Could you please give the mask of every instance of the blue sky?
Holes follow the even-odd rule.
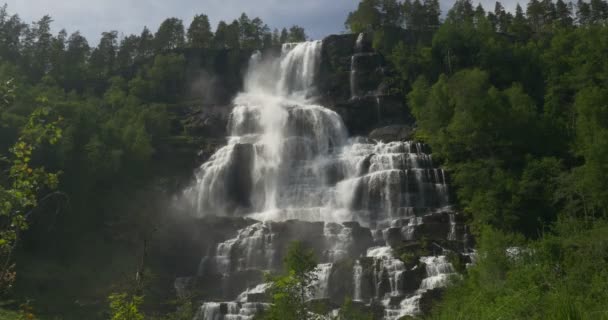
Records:
[[[166,17],[177,17],[183,19],[187,27],[194,15],[198,13],[206,13],[210,18],[214,27],[220,19],[228,21],[238,17],[244,11],[251,17],[260,16],[270,27],[287,27],[294,24],[302,25],[312,38],[319,39],[329,34],[340,33],[344,31],[343,23],[348,13],[356,8],[360,0],[4,0],[0,1],[8,3],[10,13],[18,13],[25,22],[35,21],[45,14],[49,14],[54,18],[53,30],[57,31],[64,28],[70,33],[79,29],[94,45],[102,31],[116,30],[125,34],[140,33],[145,25],[154,31]],[[504,0],[500,2],[509,10],[513,10],[518,0]],[[442,10],[447,11],[453,4],[454,0],[441,0]],[[491,0],[480,0],[485,8],[493,10],[495,1]],[[523,7],[526,0],[519,0]]]

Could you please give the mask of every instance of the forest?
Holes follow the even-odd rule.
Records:
[[[608,15],[608,1],[531,0],[509,13],[499,1],[490,10],[467,0],[458,0],[443,13],[437,0],[362,0],[355,11],[346,14],[345,28],[351,33],[364,33],[372,36],[374,49],[385,57],[391,69],[391,90],[402,97],[416,121],[416,139],[430,145],[434,157],[450,174],[459,210],[463,212],[475,238],[478,261],[450,286],[427,319],[608,319]],[[212,30],[207,15],[196,15],[187,30],[181,20],[169,17],[155,32],[145,28],[140,35],[120,36],[118,31],[104,32],[94,47],[80,33],[52,32],[50,15],[28,25],[5,5],[0,10],[0,310],[0,319],[64,319],[59,316],[70,308],[71,319],[93,318],[90,310],[113,319],[192,319],[191,305],[172,301],[147,282],[161,281],[151,274],[140,282],[148,235],[166,221],[164,205],[198,163],[197,159],[179,154],[194,149],[213,149],[219,144],[217,137],[194,132],[178,120],[190,104],[227,105],[242,85],[243,68],[254,50],[276,50],[281,44],[308,40],[304,28],[297,26],[274,31],[259,18],[250,19],[245,13],[230,23],[222,21]],[[276,281],[287,293],[275,295],[276,308],[260,317],[264,319],[308,319],[300,300],[289,298],[290,290],[306,284],[311,257],[295,244],[287,262],[288,275]],[[192,82],[208,80],[210,71],[226,92],[211,92],[193,89]],[[345,307],[339,319],[369,319]]]

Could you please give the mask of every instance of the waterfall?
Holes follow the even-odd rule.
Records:
[[[256,223],[239,231],[237,237],[218,244],[215,257],[216,269],[219,273],[226,275],[234,271],[239,271],[253,269],[260,269],[264,270],[272,268],[274,254],[273,235],[268,224],[264,223]]]
[[[360,33],[357,38],[355,46],[355,52],[357,52],[358,53],[363,51],[363,43],[365,39],[365,35],[364,33]]]
[[[456,229],[456,218],[454,213],[450,213],[449,215],[450,225],[450,230],[447,237],[447,240],[452,241],[453,241],[457,240]]]
[[[448,260],[446,256],[430,256],[426,257],[421,257],[419,261],[425,264],[426,278],[424,278],[418,290],[412,295],[402,300],[397,308],[391,307],[386,303],[387,307],[385,311],[385,320],[396,320],[406,316],[414,316],[421,313],[420,305],[420,301],[424,293],[430,290],[445,287],[448,283],[451,276],[458,276],[452,265]]]
[[[357,89],[356,74],[356,60],[355,56],[352,56],[351,59],[350,83],[351,99],[353,99],[357,97],[358,93]]]
[[[325,223],[324,229],[325,247],[327,248],[324,253],[327,261],[336,262],[342,259],[347,258],[352,247],[354,239],[353,240],[352,229],[336,223]]]
[[[374,259],[374,285],[376,292],[376,298],[382,298],[385,296],[399,296],[401,293],[401,286],[400,288],[401,276],[406,269],[404,263],[394,257],[392,248],[388,247],[376,247],[368,249],[367,256]],[[382,288],[382,286],[388,284],[388,288]]]
[[[333,264],[329,263],[325,264],[319,264],[314,272],[316,279],[314,286],[314,292],[312,298],[318,299],[327,298],[329,294],[329,281]]]
[[[363,269],[361,265],[359,260],[357,260],[354,266],[353,275],[354,287],[354,291],[353,300],[356,301],[361,301],[362,299],[362,294],[361,289],[362,283]]]
[[[427,278],[423,279],[422,284],[421,282],[420,290],[430,290],[446,286],[450,276],[454,275],[456,273],[451,263],[448,262],[446,256],[439,256],[437,257],[423,257],[419,260],[424,263],[425,263],[426,267]]]
[[[400,241],[415,241],[424,221],[421,213],[443,213],[440,209],[449,206],[449,194],[444,171],[435,167],[428,147],[420,143],[401,141],[385,143],[363,138],[350,138],[342,119],[336,112],[315,103],[317,89],[315,85],[320,64],[322,41],[313,41],[295,44],[284,44],[278,57],[257,52],[252,55],[244,81],[244,89],[234,100],[234,107],[229,117],[227,144],[215,152],[196,172],[193,183],[178,200],[199,217],[208,216],[248,217],[256,221],[210,247],[208,255],[201,260],[200,274],[212,268],[225,284],[236,278],[238,288],[225,295],[243,291],[245,285],[253,285],[262,280],[240,281],[252,271],[279,271],[286,242],[304,238],[314,245],[321,263],[315,271],[317,280],[310,298],[328,298],[333,265],[353,256],[366,255],[355,262],[352,277],[354,284],[354,300],[361,301],[365,296],[385,303],[385,319],[397,319],[399,315],[411,315],[419,313],[419,301],[426,290],[443,287],[454,270],[444,257],[426,257],[420,260],[425,263],[427,276],[413,296],[404,290],[404,280],[422,269],[407,268],[403,262],[395,257],[389,242],[388,231],[400,231]],[[198,311],[196,320],[247,320],[267,305],[258,301],[269,286],[261,284],[240,294],[233,303],[206,302]],[[351,62],[351,88],[353,97],[358,94],[356,74],[357,58],[363,63],[372,58],[373,54],[356,53]],[[456,238],[456,218],[451,214],[448,241]],[[370,283],[375,293],[366,295],[361,290]],[[360,35],[355,46],[362,48],[364,36]],[[376,101],[379,109],[381,104],[379,96]]]
[[[221,215],[248,214],[251,218],[262,221],[283,221],[293,219],[308,221],[341,222],[355,220],[364,225],[379,223],[387,224],[393,219],[401,218],[412,207],[434,207],[447,205],[447,196],[443,173],[433,168],[431,158],[422,145],[410,142],[379,143],[363,139],[348,139],[348,134],[341,118],[337,113],[314,103],[316,72],[319,65],[322,42],[315,41],[296,44],[285,44],[279,58],[263,58],[258,52],[252,57],[245,81],[245,90],[235,98],[235,107],[230,117],[228,144],[219,150],[198,170],[195,183],[185,191],[184,197],[198,215]]]

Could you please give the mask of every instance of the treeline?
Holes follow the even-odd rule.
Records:
[[[453,20],[472,19],[483,15],[491,25],[495,31],[515,34],[520,33],[538,33],[544,31],[549,31],[556,26],[567,27],[575,25],[580,26],[605,23],[608,16],[608,5],[605,0],[579,0],[575,3],[562,0],[532,0],[527,2],[526,12],[518,3],[514,13],[506,11],[503,5],[497,1],[493,11],[486,11],[480,3],[475,7],[471,1],[457,1],[448,13],[447,18]],[[345,24],[354,33],[375,31],[384,27],[400,27],[412,30],[436,29],[441,25],[440,18],[440,4],[438,0],[364,0],[359,3],[357,10],[349,14]],[[529,30],[517,29],[525,25]]]
[[[458,206],[467,217],[477,241],[478,263],[449,290],[431,318],[441,319],[605,319],[608,287],[608,181],[606,175],[608,160],[608,2],[601,0],[571,2],[544,0],[529,0],[525,9],[518,5],[515,12],[507,12],[498,1],[490,12],[468,0],[458,0],[439,24],[438,1],[363,0],[356,11],[349,15],[346,24],[353,32],[367,32],[374,35],[374,46],[388,57],[398,74],[392,79],[397,89],[407,96],[408,105],[417,121],[417,138],[431,144],[435,158],[449,170]],[[402,37],[428,32],[431,37]]]
[[[51,31],[52,18],[48,15],[29,25],[23,22],[17,14],[10,15],[6,4],[0,10],[0,56],[5,63],[10,63],[20,69],[31,83],[35,83],[49,76],[67,91],[76,90],[80,93],[90,88],[90,82],[107,80],[114,75],[132,76],[134,67],[148,61],[154,56],[179,49],[187,48],[240,49],[255,50],[278,46],[283,43],[305,41],[307,37],[303,28],[296,26],[286,29],[272,31],[260,18],[251,19],[244,13],[230,24],[220,21],[214,33],[211,27],[208,18],[205,14],[196,15],[187,30],[182,20],[175,18],[170,18],[163,21],[157,31],[153,32],[145,27],[140,35],[129,35],[120,37],[117,31],[103,32],[97,46],[92,47],[85,37],[77,31],[69,35],[64,29],[55,35]]]

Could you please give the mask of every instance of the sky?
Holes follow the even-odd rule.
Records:
[[[65,28],[70,33],[78,30],[94,45],[97,41],[101,32],[115,30],[122,34],[139,34],[145,25],[155,31],[162,21],[169,17],[177,17],[182,19],[187,27],[195,14],[203,13],[208,15],[214,28],[220,20],[231,21],[244,12],[248,14],[250,18],[259,17],[272,28],[288,27],[295,24],[303,26],[312,39],[321,39],[327,35],[345,32],[344,22],[348,13],[356,8],[360,0],[0,0],[8,4],[9,12],[19,14],[24,21],[29,23],[38,19],[47,13],[54,19],[53,28],[55,32]],[[509,10],[514,10],[517,0],[502,0],[501,3]],[[455,0],[440,0],[444,14],[452,5]],[[480,0],[486,10],[494,8],[495,0]],[[523,7],[526,0],[519,0]]]

